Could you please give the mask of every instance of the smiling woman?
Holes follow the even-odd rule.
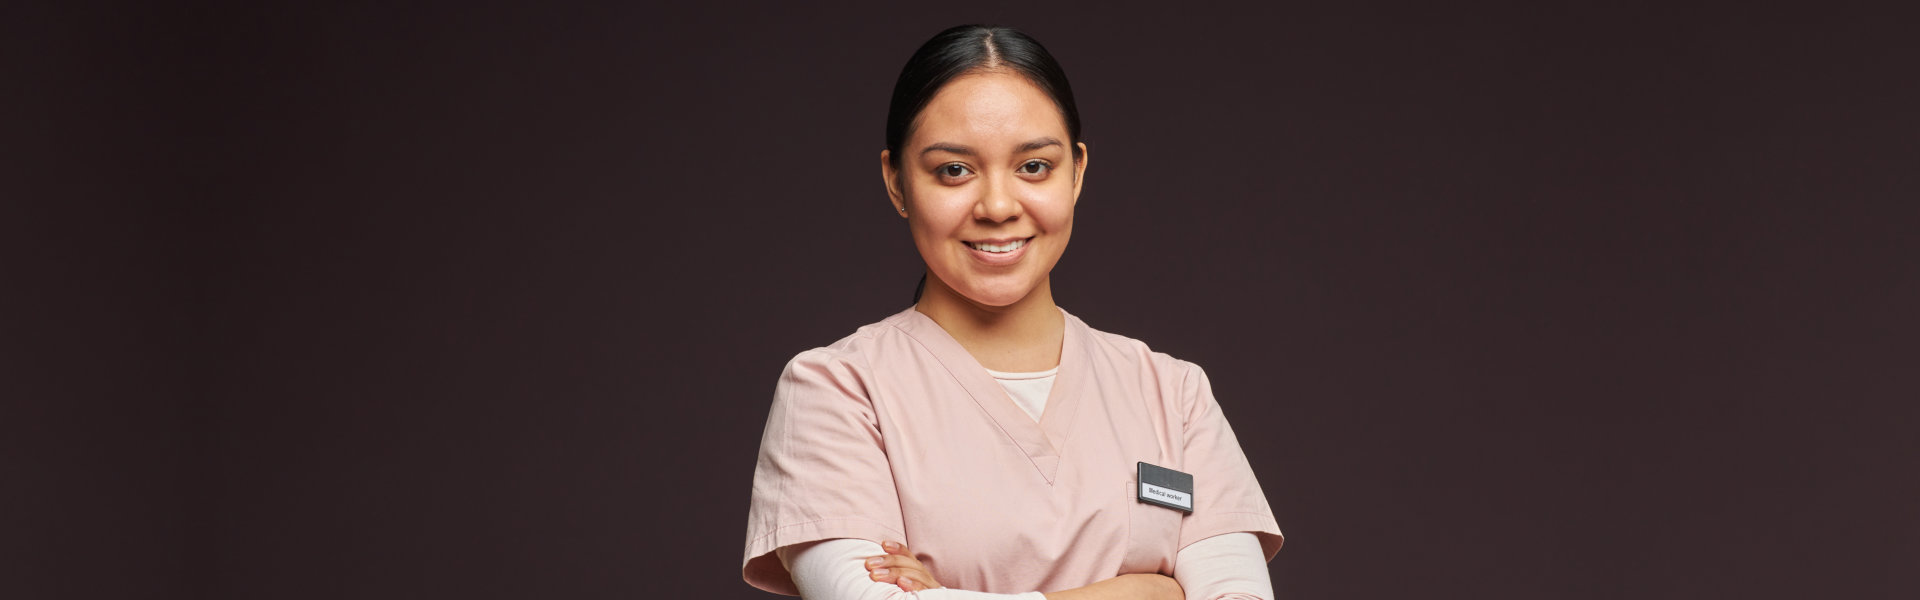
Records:
[[[904,218],[914,209],[938,208],[937,199],[966,212],[979,208],[993,221],[1016,219],[1029,206],[1067,212],[1065,222],[1047,223],[1060,228],[1051,254],[1026,264],[1044,274],[1057,262],[1071,229],[1071,207],[1078,197],[1086,164],[1086,145],[1080,142],[1081,124],[1069,82],[1057,62],[1036,41],[1013,29],[963,25],[943,32],[927,42],[904,67],[895,87],[886,124],[886,149],[881,152],[882,174],[891,200]],[[913,228],[916,244],[926,257],[929,243],[952,243],[930,239],[940,221],[922,218]],[[1033,184],[1015,189],[1006,185],[1002,167],[1011,165],[1017,177]],[[986,243],[1001,242],[1002,248],[982,250],[1005,252],[1004,244],[1033,238],[1001,234],[1003,239],[974,240]],[[912,186],[922,207],[908,207],[908,188]],[[958,275],[944,270],[930,260],[929,267],[938,276]],[[963,188],[944,193],[923,188],[936,185]],[[1019,262],[1011,256],[990,264],[1007,265]],[[991,206],[963,204],[969,200],[994,202]],[[1054,177],[1054,170],[1068,167],[1067,177]],[[978,195],[991,192],[999,194],[983,198]],[[995,176],[981,183],[982,175]]]
[[[1087,163],[1084,143],[1075,142],[1071,158],[1062,139],[1072,139],[1053,100],[1024,76],[1005,69],[983,69],[950,81],[926,104],[902,149],[912,157],[901,162],[892,149],[881,151],[882,170],[890,198],[908,223],[916,246],[931,272],[928,289],[920,300],[937,310],[994,309],[1002,313],[1034,312],[1026,306],[1053,304],[1049,274],[1064,252],[1072,231],[1072,217]],[[1026,364],[987,364],[1002,370],[1021,370],[1058,357],[1027,357]]]
[[[1089,160],[1065,71],[1037,41],[1011,28],[971,25],[941,31],[909,59],[894,88],[881,164],[887,196],[906,222],[928,271],[914,305],[830,345],[801,353],[789,362],[776,387],[754,478],[743,572],[746,581],[765,590],[823,600],[896,597],[1098,599],[1271,599],[1265,564],[1283,543],[1276,521],[1202,370],[1129,338],[1093,329],[1054,304],[1049,275],[1066,250]]]

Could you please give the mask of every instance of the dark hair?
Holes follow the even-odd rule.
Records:
[[[1009,27],[975,24],[955,26],[936,34],[919,48],[903,67],[893,90],[886,123],[886,147],[894,164],[898,167],[902,148],[914,120],[941,88],[956,77],[976,71],[1004,69],[1025,77],[1049,96],[1059,108],[1066,125],[1069,145],[1076,160],[1080,158],[1081,127],[1071,88],[1064,71],[1050,53],[1036,39]]]
[[[901,164],[902,149],[914,120],[941,88],[955,78],[973,72],[1003,69],[1022,76],[1038,87],[1054,101],[1065,122],[1069,139],[1067,143],[1076,162],[1081,159],[1081,129],[1079,115],[1067,77],[1058,62],[1037,40],[1013,28],[989,25],[972,24],[952,27],[940,32],[924,43],[909,59],[901,71],[893,90],[887,117],[885,145],[891,161],[896,168]],[[916,304],[924,290],[926,281],[924,274],[913,298]]]

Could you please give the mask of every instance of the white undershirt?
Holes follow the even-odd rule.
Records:
[[[897,600],[908,598],[923,600],[1045,600],[1043,593],[1001,594],[952,589],[941,589],[906,592],[893,584],[874,582],[869,577],[863,560],[886,553],[876,542],[862,539],[834,539],[779,548],[775,553],[790,572],[803,600]],[[1189,600],[1273,600],[1263,549],[1254,533],[1236,532],[1203,539],[1178,551],[1175,576]],[[1042,415],[1059,367],[1038,372],[1013,373],[988,370],[989,374],[1002,385],[1009,397],[1037,422]]]
[[[1042,415],[1058,370],[1058,366],[1054,368],[1037,372],[1011,372],[987,371],[1006,391],[1009,397],[1037,422]]]

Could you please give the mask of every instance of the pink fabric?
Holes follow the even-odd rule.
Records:
[[[770,592],[797,594],[791,578],[772,551],[782,546],[831,538],[904,541],[948,587],[1002,593],[1067,590],[1129,572],[1173,573],[1176,552],[1190,543],[1225,532],[1257,533],[1269,561],[1284,541],[1272,513],[1200,367],[1151,350],[1136,340],[1094,330],[1069,313],[1057,379],[1038,423],[1028,416],[963,348],[931,319],[910,308],[824,348],[805,351],[789,362],[776,387],[754,479],[743,568],[745,581]],[[1194,474],[1194,511],[1192,515],[1135,500],[1136,460]]]

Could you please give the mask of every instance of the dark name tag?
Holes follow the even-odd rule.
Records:
[[[1182,511],[1190,514],[1193,510],[1193,475],[1153,465],[1145,462],[1137,462],[1138,497],[1140,501]]]

